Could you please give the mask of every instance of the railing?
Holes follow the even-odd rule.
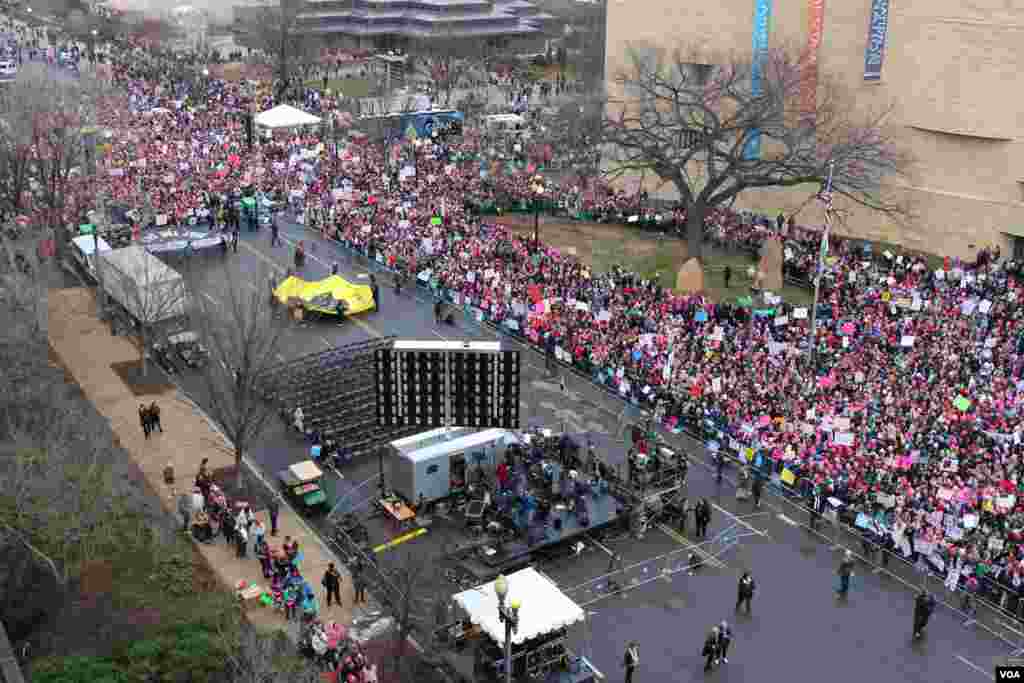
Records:
[[[769,482],[766,488],[776,496],[792,521],[830,544],[833,551],[840,552],[850,551],[861,563],[870,567],[872,574],[886,574],[912,591],[924,590],[935,594],[939,602],[961,619],[965,627],[976,625],[1024,652],[1024,594],[1016,592],[986,576],[981,579],[977,591],[968,590],[959,580],[952,588],[947,584],[947,577],[937,572],[929,562],[913,551],[910,560],[895,550],[892,541],[860,529],[849,521],[849,515],[833,511],[815,514],[800,501],[804,498],[795,488],[780,481],[778,474],[783,468],[782,462],[775,466],[768,458],[761,458],[762,465],[757,467],[738,455],[727,452],[728,463],[749,467]],[[691,429],[682,430],[690,437],[703,443],[708,437],[707,430]]]
[[[945,579],[923,563],[914,564],[838,518],[822,522],[832,535],[812,531],[832,543],[834,550],[849,550],[864,563],[872,567],[873,573],[885,573],[912,590],[930,590],[943,598],[939,602],[961,618],[966,626],[976,624],[1024,653],[1024,631],[1016,630],[1024,627],[1024,593],[1016,593],[986,577],[980,582],[981,590],[972,593],[959,586],[952,590],[945,588]],[[758,470],[760,475],[769,481],[768,488],[799,518],[811,519],[811,510],[798,502],[799,492],[778,480],[783,465],[775,465],[765,456]],[[467,319],[486,326],[493,331],[539,352],[545,353],[527,338],[501,324],[488,320],[486,312],[467,305],[461,308]],[[569,370],[610,396],[638,407],[640,403],[635,398],[623,396],[605,385],[593,374],[576,365],[547,357],[562,368]],[[351,260],[367,265],[368,269],[397,274],[396,270],[389,268],[365,252],[335,240]],[[680,430],[703,444],[709,435],[703,425],[699,430],[685,420],[679,419]],[[417,279],[417,286],[437,297],[439,293]],[[737,455],[729,458],[746,467],[751,464]],[[717,438],[719,430],[715,427],[713,432]]]

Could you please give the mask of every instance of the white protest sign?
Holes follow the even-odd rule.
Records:
[[[793,318],[799,320],[807,319],[808,315],[808,308],[797,308],[793,310],[792,315]]]
[[[839,432],[835,434],[834,443],[841,446],[852,446],[854,442],[854,434],[850,432]]]
[[[907,348],[913,347],[915,343],[915,337],[910,335],[904,335],[901,339],[901,346]]]

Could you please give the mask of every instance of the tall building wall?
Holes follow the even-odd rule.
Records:
[[[993,242],[1012,249],[1014,236],[1024,237],[1024,94],[1018,84],[1024,69],[1024,3],[1020,0],[888,0],[888,22],[879,80],[865,80],[866,56],[874,0],[717,0],[713,3],[673,0],[609,0],[607,63],[609,79],[627,62],[629,45],[706,50],[719,54],[752,51],[755,8],[762,1],[771,3],[770,45],[807,48],[815,6],[821,6],[821,39],[818,55],[819,72],[834,78],[850,91],[857,108],[893,107],[890,120],[901,143],[917,160],[906,181],[886,180],[885,189],[909,199],[914,218],[897,224],[878,214],[853,208],[841,232],[933,252],[970,257],[980,248]],[[803,204],[814,188],[770,190],[743,195],[736,204],[769,212],[792,210]],[[812,201],[799,215],[800,223],[819,224],[823,217]],[[662,196],[672,195],[669,188],[661,187]]]

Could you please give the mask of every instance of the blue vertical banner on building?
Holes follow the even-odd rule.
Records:
[[[754,98],[762,95],[765,64],[769,47],[769,37],[773,0],[756,0],[754,19],[752,54],[751,93]],[[749,159],[759,159],[761,151],[761,134],[759,129],[754,129],[750,131],[744,151],[744,158]]]
[[[864,81],[877,81],[881,79],[881,75],[886,43],[889,15],[889,0],[872,0],[868,34],[865,55],[865,64]]]

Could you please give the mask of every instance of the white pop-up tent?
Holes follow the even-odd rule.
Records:
[[[531,567],[508,575],[508,601],[515,599],[521,601],[518,629],[513,633],[512,643],[519,644],[584,620],[584,611],[550,580]],[[505,631],[499,617],[497,596],[494,587],[494,581],[484,585],[456,594],[453,599],[465,612],[472,623],[480,626],[481,630],[499,644],[503,643]]]
[[[320,124],[321,118],[285,104],[281,104],[257,115],[254,120],[256,125],[269,129],[286,128]]]

